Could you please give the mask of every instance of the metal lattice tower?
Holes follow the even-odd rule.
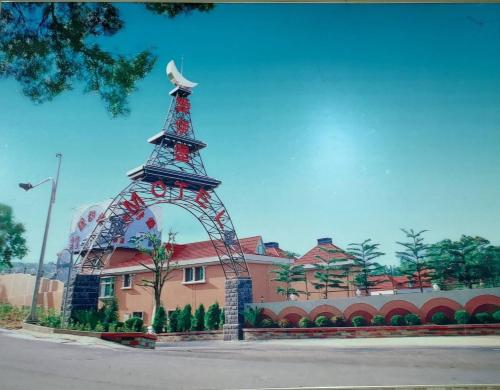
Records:
[[[245,258],[229,214],[215,191],[221,182],[207,175],[200,153],[207,145],[196,138],[191,119],[191,103],[189,99],[194,84],[184,79],[174,66],[174,76],[167,73],[176,86],[170,93],[172,99],[166,120],[161,131],[147,140],[155,147],[145,163],[127,173],[132,182],[116,196],[100,218],[94,230],[85,242],[73,266],[74,273],[94,273],[102,270],[113,249],[113,243],[123,238],[128,227],[134,218],[140,218],[146,207],[161,203],[175,204],[187,210],[198,219],[205,229],[217,253],[227,279],[241,279],[250,277]]]

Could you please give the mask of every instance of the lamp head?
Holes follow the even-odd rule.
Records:
[[[19,187],[25,190],[26,191],[28,191],[33,188],[33,185],[30,183],[19,183]]]

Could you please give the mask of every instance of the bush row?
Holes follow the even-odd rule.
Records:
[[[193,314],[191,305],[187,304],[181,309],[178,307],[169,315],[168,320],[165,312],[163,308],[159,308],[162,312],[160,317],[158,311],[153,324],[153,328],[156,333],[161,333],[165,331],[170,332],[186,332],[193,331],[216,330],[221,329],[224,322],[225,315],[224,310],[220,308],[217,302],[209,306],[208,310],[206,312],[204,305],[200,304]]]
[[[405,315],[394,315],[389,318],[379,315],[375,315],[370,322],[362,316],[354,316],[350,322],[340,316],[336,316],[329,318],[321,314],[313,321],[306,317],[302,317],[298,323],[298,327],[302,328],[325,327],[335,327],[352,326],[356,327],[367,326],[384,326],[388,325],[397,326],[421,325],[422,321],[417,314],[410,313]],[[472,316],[464,310],[460,310],[455,312],[453,320],[449,318],[442,312],[437,312],[432,316],[431,323],[439,325],[454,324],[477,324],[500,323],[500,310],[496,311],[492,314],[484,312],[476,314]],[[268,318],[262,318],[262,309],[249,308],[245,313],[246,327],[261,328],[290,328],[295,326],[286,319],[282,319],[276,322]]]

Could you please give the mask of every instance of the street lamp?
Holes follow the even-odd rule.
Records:
[[[37,322],[37,317],[36,308],[40,282],[42,276],[45,252],[48,233],[49,229],[52,206],[55,202],[55,199],[60,169],[62,157],[62,153],[57,153],[56,156],[58,159],[58,167],[55,181],[52,177],[48,178],[35,185],[28,183],[19,183],[19,187],[27,191],[37,187],[46,182],[51,181],[52,183],[52,188],[44,234],[39,263],[33,293],[30,313],[26,319],[27,322]]]

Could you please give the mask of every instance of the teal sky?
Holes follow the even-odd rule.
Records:
[[[126,26],[119,34],[102,42],[106,48],[129,55],[150,47],[159,55],[158,64],[130,98],[131,114],[126,118],[112,119],[96,96],[82,93],[80,87],[38,107],[22,96],[15,81],[0,80],[0,201],[13,206],[16,219],[26,225],[30,253],[26,261],[38,260],[50,190],[48,184],[26,193],[17,187],[18,181],[36,182],[56,173],[56,151],[64,154],[59,188],[47,250],[47,261],[55,260],[55,254],[65,246],[74,207],[111,198],[129,182],[125,172],[145,161],[152,148],[145,140],[160,130],[171,98],[164,68],[169,59],[184,60],[184,75],[199,83],[192,96],[194,126],[197,137],[209,145],[201,152],[209,175],[224,182],[218,191],[230,213],[240,237],[262,234],[265,241],[278,241],[282,247],[303,254],[314,245],[317,237],[331,237],[340,247],[369,238],[381,243],[385,263],[395,263],[396,240],[404,238],[398,228],[430,229],[426,237],[433,242],[447,237],[456,239],[462,234],[478,234],[500,245],[500,5],[218,5],[214,11],[171,20],[151,14],[136,4],[119,5]],[[203,229],[189,214],[172,206],[164,207],[164,228],[172,227],[181,242],[207,239]]]

